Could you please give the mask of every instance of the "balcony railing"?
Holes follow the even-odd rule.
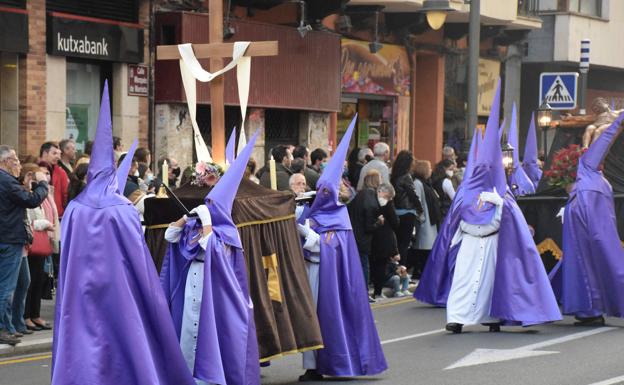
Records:
[[[534,17],[538,16],[539,6],[539,0],[518,0],[518,9],[517,13],[519,16]]]

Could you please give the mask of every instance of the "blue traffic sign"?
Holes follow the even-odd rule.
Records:
[[[540,78],[540,98],[537,105],[541,105],[544,100],[548,103],[553,110],[566,110],[576,108],[577,103],[578,73],[574,72],[553,72],[551,73],[541,73]]]

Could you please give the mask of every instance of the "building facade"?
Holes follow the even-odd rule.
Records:
[[[134,138],[139,138],[141,145],[147,146],[148,119],[147,76],[140,79],[132,75],[144,72],[149,58],[149,1],[96,0],[87,2],[52,0],[1,0],[0,5],[0,58],[3,67],[0,71],[0,142],[14,146],[20,155],[38,155],[40,145],[46,140],[76,139],[78,151],[83,150],[86,142],[94,137],[103,83],[109,80],[114,133],[128,146]]]
[[[617,37],[624,33],[624,2],[612,0],[540,0],[540,16],[543,20],[543,28],[529,33],[522,65],[522,103],[524,107],[521,114],[522,129],[526,130],[530,117],[530,113],[539,106],[539,75],[544,72],[578,72],[582,39],[590,39],[590,66],[585,109],[591,114],[591,104],[597,96],[605,98],[614,109],[624,109],[624,51],[617,49]],[[578,109],[569,111],[555,111],[554,120],[561,113],[576,113]],[[554,130],[548,133],[549,144],[554,134]]]

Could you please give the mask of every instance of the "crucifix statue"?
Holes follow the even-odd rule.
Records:
[[[223,68],[223,58],[233,56],[234,43],[223,43],[223,0],[208,0],[209,6],[209,44],[193,44],[192,49],[197,59],[210,59],[210,71],[214,73]],[[225,161],[224,78],[219,76],[210,81],[211,129],[211,135],[212,159],[215,163],[223,165]],[[250,43],[243,56],[274,56],[278,54],[278,41],[260,41]],[[156,52],[157,60],[178,60],[182,58],[177,45],[159,45]]]

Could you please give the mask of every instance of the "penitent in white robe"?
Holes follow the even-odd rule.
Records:
[[[318,301],[319,281],[320,247],[320,236],[312,230],[310,230],[302,247],[307,251],[305,258],[307,274],[312,293],[313,300],[316,307]],[[311,351],[302,352],[303,358],[303,369],[317,369],[316,358],[317,352],[313,350]],[[301,215],[303,211],[303,206],[297,206],[296,211],[296,218],[298,219]]]
[[[185,292],[182,322],[180,336],[180,346],[185,360],[191,372],[194,371],[199,322],[204,280],[204,254],[200,252],[194,261],[192,261],[188,272],[185,287]],[[166,229],[165,238],[169,243],[178,243],[182,234],[182,229],[171,225]],[[198,240],[202,250],[206,250],[209,239],[212,233]],[[195,379],[197,385],[210,385],[207,382]]]
[[[467,325],[498,322],[498,320],[490,317],[490,312],[495,275],[497,254],[498,236],[502,211],[502,205],[498,205],[491,223],[484,225],[473,225],[462,221],[452,241],[452,246],[461,242],[456,261],[453,278],[447,304],[447,323],[456,323]]]

